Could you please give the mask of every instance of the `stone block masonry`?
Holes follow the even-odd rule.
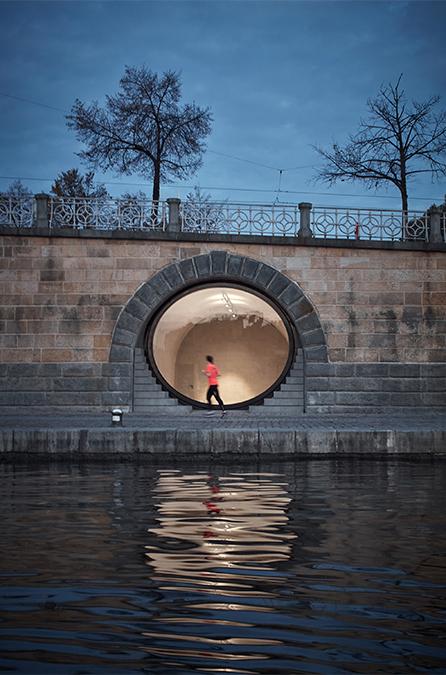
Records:
[[[265,456],[296,461],[309,457],[322,459],[332,457],[381,458],[429,460],[446,457],[446,416],[430,413],[414,414],[410,416],[373,415],[353,416],[308,416],[292,419],[279,419],[263,415],[260,419],[239,412],[222,419],[195,413],[183,418],[174,417],[152,418],[126,414],[123,427],[111,427],[109,416],[102,414],[76,415],[29,415],[25,417],[14,414],[0,417],[0,456],[3,462],[32,462],[42,458],[64,460],[98,459],[138,460],[156,462],[173,461],[181,457],[196,458],[202,457],[211,458],[213,462],[226,461],[230,456],[240,463]]]
[[[119,315],[140,286],[174,262],[187,281],[192,257],[215,251],[225,251],[267,264],[297,283],[317,313],[328,348],[328,362],[305,364],[307,410],[323,412],[416,408],[446,409],[446,256],[444,251],[351,246],[326,246],[253,237],[237,241],[235,237],[210,237],[141,235],[137,238],[117,238],[102,232],[99,236],[36,236],[31,232],[0,235],[0,374],[2,381],[0,408],[7,409],[15,406],[54,407],[100,411],[114,405],[130,405],[132,367],[129,347],[125,346],[126,328],[120,324],[121,354],[110,355],[112,336]],[[134,299],[127,316],[130,322],[152,299]],[[311,331],[308,320],[301,318],[303,331]],[[314,342],[320,342],[319,328],[315,327]],[[217,256],[214,273],[219,276]],[[207,265],[206,255],[198,264]]]

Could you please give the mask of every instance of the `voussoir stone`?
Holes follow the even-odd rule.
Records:
[[[193,261],[191,258],[184,260],[177,264],[185,281],[194,281],[197,277],[197,272],[193,263]]]
[[[176,264],[173,264],[166,268],[162,271],[165,278],[172,289],[178,288],[182,286],[184,282]]]
[[[261,264],[256,278],[256,283],[263,288],[267,288],[276,274],[278,274],[276,270],[270,266],[265,264]]]
[[[260,264],[258,261],[253,260],[247,257],[244,262],[243,269],[243,277],[250,279],[254,279],[259,268]]]
[[[227,255],[225,251],[214,251],[210,253],[211,257],[212,273],[217,275],[226,273],[226,263]]]
[[[198,276],[200,278],[207,277],[210,275],[211,267],[211,262],[209,254],[199,255],[199,256],[195,257],[195,266],[197,270]]]

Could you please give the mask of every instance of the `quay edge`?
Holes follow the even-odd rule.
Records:
[[[98,459],[123,459],[174,460],[207,458],[221,460],[229,457],[250,460],[270,457],[291,459],[337,457],[393,458],[397,457],[446,458],[446,429],[369,430],[321,429],[310,430],[288,429],[275,430],[232,428],[155,428],[145,429],[123,428],[2,428],[0,432],[0,461],[30,460],[43,458],[57,460]]]

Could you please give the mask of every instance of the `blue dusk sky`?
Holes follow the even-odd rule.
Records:
[[[446,109],[446,2],[329,1],[230,0],[176,1],[25,1],[0,2],[2,32],[0,90],[0,191],[18,177],[34,192],[48,191],[56,174],[75,166],[86,172],[87,168],[75,154],[82,149],[73,132],[67,128],[63,111],[69,112],[75,99],[104,102],[105,95],[117,92],[124,67],[145,64],[156,73],[171,70],[181,72],[184,100],[212,109],[213,123],[201,169],[187,181],[162,185],[162,197],[183,196],[196,184],[216,201],[285,202],[309,201],[319,205],[400,208],[400,198],[395,188],[368,191],[363,184],[343,182],[330,188],[313,180],[321,161],[311,145],[329,146],[334,140],[343,143],[365,115],[367,99],[376,95],[381,85],[395,81],[401,73],[408,98],[422,101],[436,94],[442,96],[438,109]],[[437,184],[426,178],[410,185],[410,207],[421,210],[433,202],[441,202],[446,192],[446,178]],[[123,176],[95,173],[113,195],[141,190],[151,193],[149,181],[137,175]]]

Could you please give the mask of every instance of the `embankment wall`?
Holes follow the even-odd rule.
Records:
[[[307,409],[334,412],[347,410],[416,407],[439,409],[446,407],[446,257],[445,251],[346,246],[303,245],[254,238],[250,241],[210,240],[150,236],[132,239],[109,236],[37,236],[30,233],[0,235],[0,373],[2,380],[0,407],[22,406],[103,409],[116,404],[128,405],[131,385],[130,364],[109,361],[112,336],[119,313],[139,286],[168,265],[214,250],[223,250],[267,263],[298,284],[315,308],[326,338],[328,361],[305,364]]]

